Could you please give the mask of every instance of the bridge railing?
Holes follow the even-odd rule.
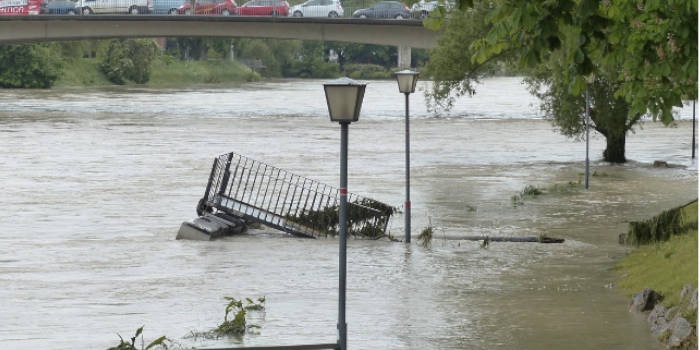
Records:
[[[262,224],[296,235],[315,238],[338,234],[339,210],[339,192],[336,188],[241,155],[232,152],[217,157],[214,161],[204,197],[199,207],[201,211],[217,211]],[[348,234],[360,237],[373,239],[383,237],[394,208],[378,201],[349,193],[348,198]]]
[[[454,2],[450,0],[414,0],[402,1],[403,9],[396,9],[374,8],[369,11],[361,10],[371,8],[380,0],[315,0],[314,4],[325,4],[316,6],[310,5],[302,6],[306,0],[276,1],[284,5],[263,9],[246,6],[246,0],[196,0],[196,4],[192,7],[193,0],[80,0],[73,1],[56,0],[24,0],[30,3],[38,1],[41,5],[40,15],[100,15],[104,14],[115,15],[196,15],[219,16],[278,16],[301,17],[352,18],[414,20],[421,20],[425,18],[437,7],[443,7],[449,10],[454,7]],[[11,11],[3,11],[0,3],[0,15],[11,14]]]

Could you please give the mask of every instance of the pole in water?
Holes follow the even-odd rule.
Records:
[[[590,99],[589,94],[589,89],[588,86],[586,90],[585,107],[585,117],[586,139],[586,147],[585,170],[585,189],[589,189],[589,117],[590,119],[589,106]]]
[[[694,100],[693,103],[693,119],[692,127],[693,125],[692,132],[692,155],[691,159],[695,159],[695,148],[696,150],[695,140],[696,130],[695,132],[696,118],[696,100]]]

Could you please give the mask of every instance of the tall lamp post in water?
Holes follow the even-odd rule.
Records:
[[[341,129],[340,174],[339,194],[340,198],[339,219],[339,291],[338,314],[338,346],[340,350],[347,350],[347,326],[345,318],[346,300],[346,261],[347,239],[347,157],[348,131],[349,123],[358,121],[363,100],[366,84],[358,82],[348,78],[341,78],[325,84],[324,85],[325,94],[331,122],[339,122]]]
[[[415,91],[416,84],[418,80],[419,73],[410,69],[406,69],[401,71],[395,72],[396,78],[398,83],[399,91],[405,95],[405,178],[406,189],[405,212],[405,243],[411,243],[411,212],[410,189],[410,144],[409,111],[409,95]]]

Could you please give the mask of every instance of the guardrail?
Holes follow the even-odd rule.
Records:
[[[355,18],[413,20],[421,20],[428,16],[435,8],[442,6],[450,10],[454,5],[446,0],[420,1],[411,0],[407,3],[398,1],[382,1],[381,5],[379,0],[310,0],[305,2],[301,0],[286,1],[282,0],[237,0],[148,0],[16,0],[12,1],[0,1],[0,16],[9,15],[82,15],[89,16],[109,14],[130,16],[137,15],[199,15],[222,16],[261,16],[335,18]]]

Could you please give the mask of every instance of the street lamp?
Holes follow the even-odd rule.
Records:
[[[345,318],[346,286],[347,215],[347,159],[348,127],[351,122],[358,121],[364,95],[366,84],[358,82],[348,78],[341,78],[324,84],[325,94],[331,122],[339,122],[341,127],[340,174],[340,181],[339,192],[340,198],[339,221],[339,292],[338,315],[338,346],[340,350],[347,350],[347,326]]]
[[[405,242],[410,244],[411,238],[411,213],[410,190],[410,155],[409,110],[409,95],[415,91],[416,84],[418,80],[419,73],[410,69],[406,69],[395,73],[399,89],[400,92],[405,94],[405,163],[406,189],[405,212],[404,216],[405,220]]]

